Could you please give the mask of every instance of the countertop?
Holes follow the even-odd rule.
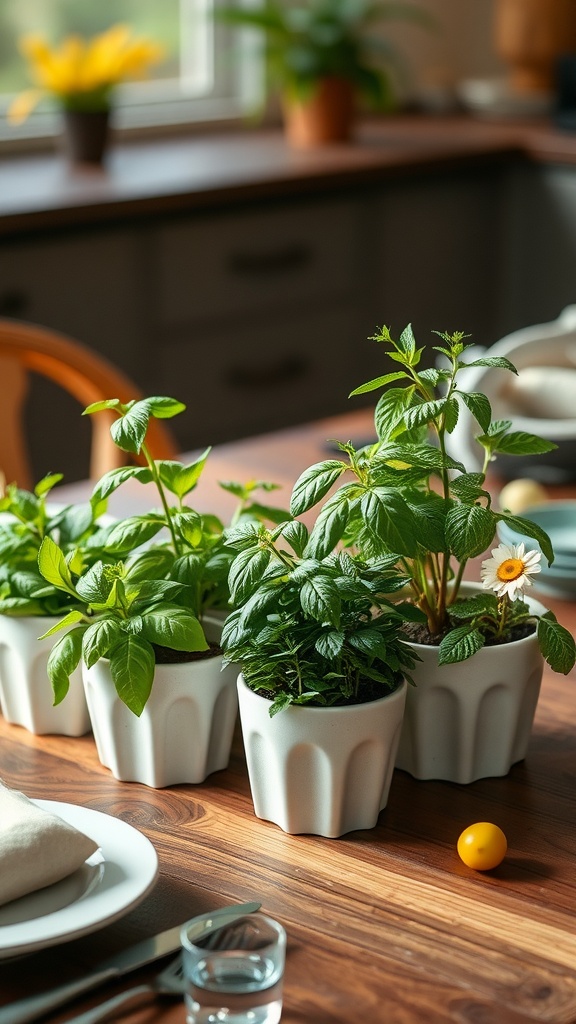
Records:
[[[104,167],[71,168],[60,153],[4,156],[0,162],[0,234],[10,234],[208,208],[268,197],[302,196],[377,183],[390,176],[478,165],[513,157],[532,161],[576,164],[576,135],[559,131],[546,121],[487,121],[464,116],[427,117],[401,115],[362,123],[352,144],[333,145],[311,150],[290,149],[279,129],[242,129],[131,142],[112,142]]]

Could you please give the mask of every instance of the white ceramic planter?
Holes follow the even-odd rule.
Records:
[[[419,644],[411,644],[422,660],[411,673],[417,686],[408,688],[405,714],[396,765],[418,779],[437,779],[466,784],[482,778],[506,775],[513,764],[525,758],[539,695],[544,663],[535,634],[507,644],[483,648],[464,663],[438,666],[438,648]],[[540,615],[547,610],[538,602],[528,598],[531,609]]]
[[[329,837],[337,837],[353,830],[374,828],[381,810],[386,806],[400,734],[407,687],[406,683],[392,693],[376,701],[347,707],[323,708],[292,706],[269,718],[270,701],[249,690],[240,674],[238,681],[239,707],[251,789],[255,812],[258,817],[272,821],[289,834],[309,833]]]
[[[151,695],[140,717],[135,716],[118,697],[110,673],[108,660],[103,659],[91,668],[83,670],[84,686],[99,758],[118,780],[142,783],[153,788],[161,788],[184,783],[200,783],[210,774],[228,766],[237,710],[236,680],[237,670],[232,665],[221,671],[222,657],[217,656],[179,664],[157,665]],[[211,628],[205,624],[207,635],[220,632],[221,624],[216,624]]]
[[[60,620],[58,618],[44,617],[16,617],[0,615],[0,706],[4,717],[9,723],[22,726],[35,734],[57,734],[71,736],[80,736],[90,731],[91,726],[79,667],[73,674],[70,681],[70,689],[64,701],[54,708],[52,687],[47,672],[48,657],[55,640],[54,636],[41,640],[37,639]]]

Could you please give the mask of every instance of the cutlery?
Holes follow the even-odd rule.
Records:
[[[185,981],[183,975],[182,957],[179,955],[149,983],[129,988],[95,1007],[70,1019],[68,1024],[97,1024],[107,1018],[126,1003],[135,999],[141,995],[153,993],[165,995],[182,996],[185,989]]]
[[[108,981],[113,980],[180,949],[180,935],[182,924],[134,945],[99,964],[89,976],[69,982],[43,993],[23,998],[0,1009],[0,1024],[29,1024],[51,1011],[64,1005],[76,997],[94,989]],[[242,905],[232,905],[200,916],[199,921],[205,921],[206,934],[221,926],[260,909],[261,903],[252,902]]]

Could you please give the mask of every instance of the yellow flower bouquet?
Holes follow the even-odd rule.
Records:
[[[114,87],[127,79],[140,75],[162,58],[164,52],[162,47],[151,40],[134,36],[129,26],[117,24],[88,40],[75,35],[68,36],[59,45],[52,48],[41,35],[30,35],[23,37],[20,43],[20,49],[30,66],[36,87],[25,91],[15,98],[8,111],[8,118],[12,124],[22,124],[45,93],[52,95],[64,111],[91,112],[105,112],[109,110]]]

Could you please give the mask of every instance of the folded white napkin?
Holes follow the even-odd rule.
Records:
[[[0,782],[0,905],[59,881],[78,869],[99,847],[96,842],[57,816],[36,805],[23,794],[10,789]]]

